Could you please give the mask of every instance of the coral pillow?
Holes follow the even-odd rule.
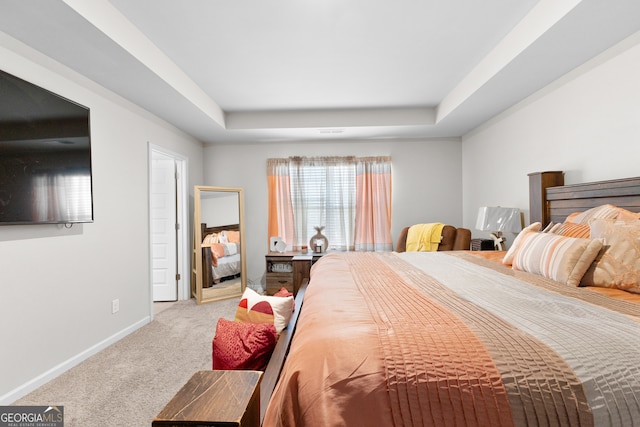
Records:
[[[550,231],[551,233],[568,237],[583,238],[590,238],[590,229],[589,224],[583,223],[578,224],[569,222],[564,222],[555,227]]]
[[[212,343],[212,369],[217,370],[265,370],[277,341],[277,333],[273,324],[248,323],[233,322],[220,317],[217,324],[216,333]]]
[[[293,293],[288,291],[285,287],[282,287],[279,291],[274,294],[274,296],[281,297],[286,297],[293,296]]]
[[[227,230],[227,235],[229,243],[240,243],[240,235],[239,231],[235,231],[229,230],[228,232]]]
[[[274,325],[278,334],[287,326],[292,314],[294,307],[294,300],[293,296],[283,297],[261,295],[249,288],[246,288],[242,296],[236,311],[235,320],[241,322],[270,323]]]
[[[566,237],[548,233],[529,233],[524,236],[514,256],[512,265],[513,269],[525,271],[543,276],[571,286],[578,286],[582,278],[598,254],[603,245],[602,240],[596,239],[595,240]]]
[[[582,285],[587,286],[609,287],[621,289],[635,293],[640,293],[640,221],[636,220],[631,222],[604,220],[599,219],[590,222],[592,238],[604,238],[604,248],[596,259],[583,278]]]

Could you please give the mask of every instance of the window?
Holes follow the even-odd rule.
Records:
[[[280,236],[293,249],[307,245],[317,226],[324,226],[323,234],[327,237],[330,249],[345,250],[391,250],[390,220],[391,216],[391,159],[387,157],[358,158],[354,157],[293,157],[286,159],[268,159],[269,194],[269,236]]]

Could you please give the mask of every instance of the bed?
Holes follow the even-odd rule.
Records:
[[[263,426],[287,426],[550,425],[632,425],[640,416],[640,290],[577,285],[572,282],[582,269],[589,271],[615,246],[604,239],[583,239],[526,228],[513,245],[511,263],[503,264],[506,253],[461,251],[417,253],[359,253],[327,254],[313,267],[293,336],[286,360],[272,394],[268,386],[263,411]],[[614,200],[632,215],[640,210],[640,179],[628,179],[546,189],[549,199],[546,203],[556,224],[564,224],[568,215],[589,210]],[[541,256],[537,242],[558,241],[571,253],[571,261],[538,263],[544,268],[554,266],[550,271],[539,272],[525,263]],[[637,267],[638,251],[628,262]]]
[[[202,253],[203,261],[203,287],[207,288],[238,278],[241,272],[241,263],[239,229],[239,224],[234,224],[221,226],[209,227],[205,223],[201,223],[201,228],[203,240],[201,245],[203,249]]]

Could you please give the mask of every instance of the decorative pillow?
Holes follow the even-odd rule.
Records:
[[[630,221],[593,220],[591,224],[591,237],[604,239],[604,246],[598,257],[587,271],[581,282],[582,286],[592,286],[618,288],[635,293],[640,293],[640,220]]]
[[[513,269],[525,271],[543,276],[571,286],[578,286],[582,278],[602,247],[602,241],[567,237],[546,233],[529,233],[524,236],[514,256],[512,265]]]
[[[543,232],[554,233],[562,226],[562,223],[559,223],[555,224],[550,227],[546,227],[544,231],[543,229]]]
[[[544,233],[548,232],[550,232],[558,225],[556,224],[555,224],[551,221],[545,228],[540,231]]]
[[[224,244],[229,243],[229,241],[226,230],[222,230],[218,235],[218,243]]]
[[[521,230],[514,240],[511,246],[503,258],[502,263],[506,265],[511,265],[515,254],[524,236],[529,233],[538,232],[541,228],[541,222],[535,222]]]
[[[240,302],[236,311],[235,320],[241,322],[272,323],[275,327],[278,334],[287,326],[292,314],[294,307],[294,300],[293,296],[284,297],[268,296],[261,295],[249,288],[246,288],[241,298]]]
[[[565,222],[560,224],[552,229],[551,233],[568,237],[583,238],[590,238],[590,229],[589,224],[583,223],[577,223]]]
[[[215,257],[220,258],[225,256],[225,245],[217,243],[213,243],[210,245],[211,249],[212,255],[215,255]]]
[[[571,214],[567,217],[565,222],[569,222],[579,224],[581,223],[588,224],[589,221],[595,219],[615,219],[618,214],[617,207],[609,204],[605,204],[600,206],[589,209],[583,212],[576,212]]]
[[[597,219],[608,219],[631,220],[640,219],[640,214],[635,213],[622,208],[620,208],[610,204],[605,204],[600,206],[586,210],[588,211],[572,213],[567,217],[565,222],[569,222],[579,224],[587,224],[591,221]]]
[[[240,232],[235,230],[229,230],[228,232],[227,230],[227,235],[229,243],[240,243]]]
[[[274,296],[279,297],[288,297],[293,296],[293,293],[288,291],[285,287],[282,287],[279,291],[274,294]],[[295,299],[293,304],[292,311],[295,311]]]
[[[217,370],[265,370],[277,342],[277,333],[273,324],[267,323],[248,323],[236,322],[220,318],[217,324],[215,336],[212,343],[212,369]]]
[[[293,293],[287,290],[287,288],[283,287],[280,290],[274,294],[274,296],[281,297],[286,297],[293,296]]]
[[[622,208],[618,208],[618,215],[616,219],[619,221],[635,221],[640,220],[640,213],[636,213]]]
[[[218,237],[217,233],[213,233],[205,236],[202,243],[208,245],[215,243],[218,243]]]

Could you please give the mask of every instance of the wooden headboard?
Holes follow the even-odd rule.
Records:
[[[238,231],[239,231],[239,224],[234,224],[219,226],[207,227],[206,223],[201,223],[201,236],[203,240],[207,234],[218,233],[225,230]]]
[[[611,204],[635,212],[640,212],[640,177],[558,186],[547,188],[545,194],[545,203],[550,215],[550,220],[555,223],[561,223],[570,214],[574,212],[581,212],[591,208],[605,204]]]

